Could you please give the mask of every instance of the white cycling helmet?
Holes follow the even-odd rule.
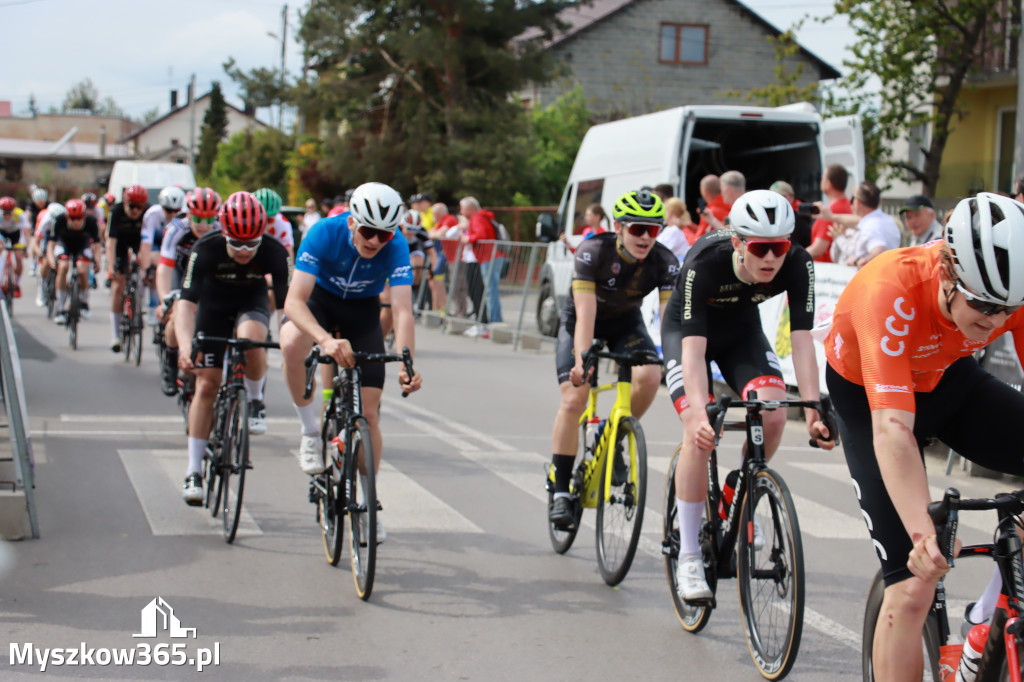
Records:
[[[158,196],[158,203],[167,210],[179,211],[184,207],[186,196],[184,190],[178,187],[173,186],[169,186],[162,189]]]
[[[963,286],[979,297],[996,304],[1017,305],[1024,303],[1024,204],[1009,198],[990,193],[979,193],[976,197],[959,201],[945,227],[945,239],[952,257],[955,272]]]
[[[48,215],[50,219],[55,220],[60,216],[65,215],[66,211],[64,205],[57,202],[53,202],[48,205],[47,208]]]
[[[750,191],[740,196],[734,203],[729,214],[729,226],[741,236],[764,239],[782,239],[791,234],[796,226],[793,210],[786,198],[776,192],[761,189]]]
[[[31,198],[34,203],[44,202],[48,201],[48,193],[46,189],[40,188],[35,188],[31,193]]]
[[[352,216],[362,225],[380,230],[393,231],[397,229],[405,211],[401,197],[398,192],[389,186],[382,183],[372,182],[363,184],[356,188],[350,200],[349,207]]]
[[[416,230],[422,227],[421,213],[415,209],[408,209],[405,212],[401,220],[401,225],[403,229],[410,230]]]

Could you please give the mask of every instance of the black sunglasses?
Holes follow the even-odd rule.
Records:
[[[770,251],[777,257],[780,257],[786,254],[790,249],[792,243],[788,240],[763,240],[759,241],[744,241],[747,251],[757,258],[765,258]]]
[[[964,297],[966,303],[971,309],[988,316],[996,315],[1002,313],[1009,315],[1014,313],[1022,307],[1021,305],[1012,306],[990,302],[979,297],[967,290],[958,282],[955,287]]]
[[[395,234],[393,231],[384,230],[370,227],[363,225],[359,225],[358,230],[361,236],[368,241],[374,238],[377,238],[378,242],[382,244],[388,242],[394,238]]]

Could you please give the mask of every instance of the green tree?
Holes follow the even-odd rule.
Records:
[[[77,110],[81,110],[96,111],[100,106],[100,97],[98,91],[95,86],[89,78],[85,78],[84,80],[74,85],[66,94],[62,107],[62,111]]]
[[[574,90],[563,95],[551,106],[544,108],[534,108],[530,113],[530,126],[534,151],[528,159],[528,164],[535,174],[535,188],[528,198],[532,204],[543,205],[556,203],[560,198],[582,139],[591,124],[591,114],[581,87],[577,86]]]
[[[986,41],[990,44],[1001,18],[998,10],[1005,4],[997,0],[940,0],[933,2],[909,2],[905,0],[835,0],[835,13],[846,15],[857,39],[850,49],[854,57],[843,62],[852,72],[841,84],[848,94],[847,105],[872,112],[879,139],[877,150],[880,160],[908,180],[921,181],[925,195],[933,196],[939,179],[942,157],[951,131],[958,120],[967,114],[959,97]],[[923,149],[924,163],[920,167],[892,155],[891,148],[897,140],[906,139],[912,128],[924,125],[931,129],[927,150]],[[874,78],[881,82],[881,91],[870,86]]]
[[[448,199],[471,193],[487,204],[510,200],[516,189],[529,182],[529,127],[516,95],[528,82],[547,82],[555,68],[551,56],[541,49],[540,40],[560,27],[555,14],[576,0],[539,0],[525,4],[510,0],[444,0],[436,3],[419,0],[312,0],[298,31],[308,60],[315,60],[316,81],[296,84],[296,99],[308,119],[326,123],[332,132],[324,141],[324,159],[341,186],[352,186],[370,177],[388,181],[404,193],[426,189]],[[530,30],[536,39],[515,41]]]
[[[294,139],[278,130],[269,128],[255,131],[245,130],[234,134],[230,139],[219,146],[210,177],[210,184],[224,196],[239,190],[251,191],[263,187],[271,187],[283,195],[287,196],[287,162]]]
[[[218,147],[227,134],[228,122],[226,104],[218,82],[213,82],[211,90],[209,103],[200,130],[200,138],[196,166],[197,174],[203,177],[209,177],[218,151]]]

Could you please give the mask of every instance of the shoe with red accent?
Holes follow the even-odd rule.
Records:
[[[14,298],[21,298],[22,296],[20,285],[16,284],[14,287]]]

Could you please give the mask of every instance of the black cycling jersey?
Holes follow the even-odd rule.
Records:
[[[231,301],[245,299],[249,293],[262,291],[266,297],[266,283],[264,276],[268,274],[272,276],[275,302],[279,310],[283,307],[288,287],[289,273],[287,250],[275,239],[264,239],[251,260],[245,264],[238,263],[228,254],[225,235],[220,231],[208,233],[194,243],[182,287],[182,299],[198,304],[202,300],[214,307],[230,307]]]
[[[52,239],[58,245],[63,247],[65,254],[81,254],[95,242],[99,242],[99,233],[98,222],[94,216],[87,214],[83,227],[77,230],[70,228],[66,215],[61,215],[54,222],[52,230]]]
[[[618,236],[613,233],[602,233],[586,240],[576,249],[572,287],[563,312],[564,319],[575,319],[574,291],[595,293],[597,298],[597,319],[602,320],[619,316],[632,309],[639,309],[644,297],[654,289],[660,289],[662,303],[667,301],[679,269],[678,260],[671,250],[660,243],[655,243],[647,258],[639,262],[633,258],[618,244]]]
[[[134,245],[132,249],[137,249],[141,239],[144,213],[133,219],[127,216],[123,203],[117,203],[112,210],[108,224],[108,238],[127,242]]]
[[[420,227],[410,233],[406,232],[405,235],[409,245],[410,253],[421,252],[425,254],[427,250],[434,247],[434,243],[425,229]]]
[[[671,317],[667,309],[664,325],[676,325],[682,332],[682,336],[709,336],[711,330],[723,325],[730,328],[747,319],[760,319],[757,305],[782,292],[788,292],[791,330],[809,330],[813,327],[814,307],[814,268],[812,258],[799,244],[793,244],[775,277],[769,282],[749,284],[740,279],[736,272],[731,239],[736,233],[730,229],[712,231],[697,240],[686,255],[675,288],[682,301]]]

